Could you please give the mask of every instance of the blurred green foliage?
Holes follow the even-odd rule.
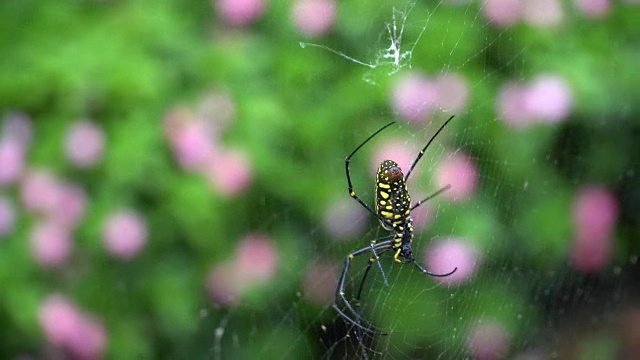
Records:
[[[389,107],[389,93],[398,75],[388,76],[389,68],[371,70],[317,48],[301,48],[297,43],[304,40],[290,21],[291,2],[270,1],[263,17],[249,28],[233,29],[220,21],[209,1],[10,1],[0,3],[0,110],[22,112],[33,118],[35,133],[28,157],[29,167],[45,167],[84,186],[89,196],[88,215],[75,233],[74,256],[62,270],[43,270],[29,255],[28,234],[34,218],[20,211],[16,230],[0,243],[0,356],[7,359],[22,354],[43,355],[49,350],[38,322],[38,307],[49,293],[63,293],[104,322],[108,337],[107,358],[298,358],[356,352],[339,344],[332,354],[318,339],[332,338],[320,330],[344,335],[344,326],[331,307],[316,305],[300,297],[302,277],[310,261],[325,257],[339,269],[346,254],[367,243],[361,238],[345,244],[334,242],[321,226],[326,209],[334,202],[347,196],[343,160],[357,142],[394,116]],[[375,276],[366,297],[377,300],[367,316],[382,328],[393,328],[401,335],[377,340],[391,356],[458,356],[462,350],[446,353],[441,347],[464,347],[464,337],[439,330],[443,323],[460,330],[486,316],[503,322],[515,341],[514,351],[535,344],[536,328],[546,328],[548,292],[567,284],[590,291],[590,283],[578,274],[564,274],[572,235],[571,205],[576,192],[583,184],[599,183],[613,190],[622,205],[613,264],[624,264],[638,249],[640,202],[638,151],[640,11],[636,5],[617,3],[603,20],[591,20],[569,12],[561,28],[539,29],[521,23],[507,30],[488,26],[477,5],[449,6],[435,2],[417,2],[409,14],[406,38],[415,40],[426,23],[426,31],[412,54],[412,68],[432,75],[446,70],[462,74],[471,86],[470,103],[438,141],[461,147],[475,158],[480,172],[480,190],[468,204],[446,204],[426,236],[419,236],[422,247],[431,236],[452,234],[473,238],[484,257],[480,274],[462,288],[424,288],[425,280],[407,268],[396,269],[384,261],[391,278],[399,279],[389,292]],[[237,107],[236,120],[223,135],[225,145],[248,153],[254,173],[250,189],[230,197],[213,190],[202,176],[186,173],[177,164],[164,135],[163,120],[176,105],[194,109],[212,88],[229,92]],[[526,79],[546,71],[562,75],[570,83],[575,99],[569,122],[515,130],[498,121],[495,111],[499,88],[507,81]],[[219,308],[206,296],[205,283],[208,270],[234,256],[238,239],[251,232],[266,233],[274,239],[279,261],[277,275],[271,283],[251,290],[236,309]],[[337,2],[338,18],[332,34],[313,41],[365,60],[386,47],[383,23],[390,21],[391,3]],[[114,260],[101,246],[102,221],[107,213],[120,207],[133,207],[143,214],[149,226],[149,243],[140,256],[130,261]],[[68,125],[80,118],[92,118],[107,131],[105,160],[92,170],[78,171],[65,160],[62,146]],[[366,166],[371,149],[364,149],[352,174],[359,189],[373,186]],[[430,132],[424,125],[403,125],[397,133],[421,140]],[[607,275],[600,279],[615,290],[623,290],[626,278]],[[17,187],[0,189],[18,204]],[[220,327],[226,331],[218,354],[216,331]],[[376,86],[363,81],[368,76],[376,79]]]

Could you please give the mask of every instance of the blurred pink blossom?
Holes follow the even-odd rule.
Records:
[[[216,265],[209,272],[206,282],[207,291],[212,300],[220,305],[229,306],[235,305],[250,286],[270,282],[275,275],[278,265],[278,255],[274,243],[268,236],[261,234],[249,234],[241,240],[235,257],[232,261]]]
[[[239,27],[246,26],[256,21],[263,13],[267,4],[267,0],[214,0],[214,4],[219,16],[227,23],[233,26],[237,26]]]
[[[244,290],[244,284],[239,281],[238,274],[235,270],[235,267],[228,263],[222,263],[212,268],[209,272],[206,281],[206,287],[208,295],[214,302],[223,306],[232,306],[237,303]]]
[[[59,195],[59,180],[49,171],[44,169],[30,170],[22,180],[21,187],[21,200],[23,205],[28,211],[44,213],[53,211]]]
[[[61,225],[51,221],[46,221],[37,224],[32,228],[30,238],[30,245],[32,256],[41,266],[54,268],[62,266],[69,257],[73,245],[69,230]]]
[[[0,139],[0,186],[11,184],[18,180],[22,174],[25,163],[25,149],[23,143],[17,140],[6,138]]]
[[[108,252],[118,258],[125,260],[131,259],[138,255],[145,245],[147,241],[148,232],[146,222],[140,214],[131,210],[122,210],[108,215],[103,225],[103,243]]]
[[[493,360],[502,359],[508,352],[510,346],[510,342],[508,334],[503,325],[495,321],[486,319],[480,321],[474,326],[469,329],[467,335],[467,347],[475,360]]]
[[[413,72],[402,76],[391,91],[391,105],[394,111],[401,118],[409,122],[419,122],[424,120],[433,113],[436,107],[438,99],[438,88],[436,84],[421,73]]]
[[[94,318],[86,315],[81,317],[81,318],[75,333],[73,337],[70,340],[68,346],[73,354],[80,359],[93,359],[100,358],[106,348],[107,338],[106,331],[101,322]]]
[[[41,306],[39,310],[39,318],[40,324],[49,342],[58,346],[63,346],[69,343],[70,339],[74,337],[81,316],[73,304],[70,303],[68,299],[60,295],[52,295],[47,298]]]
[[[332,303],[337,285],[338,279],[339,269],[332,265],[324,262],[319,262],[307,268],[304,274],[302,282],[303,294],[306,298],[315,303],[322,306],[326,306]]]
[[[2,239],[13,231],[15,220],[15,212],[12,204],[4,197],[0,195],[0,239]]]
[[[165,132],[179,165],[184,169],[190,171],[203,171],[216,154],[217,151],[214,145],[214,139],[209,128],[188,110],[180,109],[173,109],[165,118],[164,126]]]
[[[277,252],[272,240],[265,235],[256,233],[250,234],[241,240],[237,251],[236,264],[237,268],[236,270],[241,278],[245,279],[246,282],[257,283],[264,283],[270,281],[276,273],[278,262],[278,257]]]
[[[592,18],[599,18],[603,17],[609,13],[611,9],[611,0],[575,0],[575,5],[579,12],[580,12],[587,17]]]
[[[70,352],[76,359],[95,359],[101,357],[105,350],[107,339],[106,332],[102,324],[97,320],[90,316],[84,314],[79,310],[68,299],[61,295],[51,295],[44,301],[39,310],[39,322],[48,341],[55,346],[62,348]]]
[[[87,201],[87,197],[83,188],[78,185],[66,183],[60,185],[56,190],[55,201],[53,207],[47,215],[51,220],[55,221],[68,228],[72,229],[76,227],[84,217],[86,213]]]
[[[479,258],[475,247],[466,240],[457,238],[448,238],[446,239],[433,241],[429,246],[424,255],[424,260],[427,270],[433,273],[443,274],[448,273],[457,267],[456,272],[448,276],[436,278],[438,282],[452,286],[459,285],[467,281],[476,273],[478,266]]]
[[[557,0],[525,0],[525,7],[523,17],[529,24],[539,27],[551,27],[559,25],[562,21],[564,17],[564,12],[561,3]]]
[[[85,216],[87,203],[87,198],[84,189],[78,185],[65,182],[47,170],[42,169],[29,171],[22,180],[21,195],[22,203],[27,210],[45,216],[50,220],[70,229],[75,228]]]
[[[438,76],[435,80],[435,84],[437,88],[438,96],[438,100],[437,102],[442,111],[453,113],[458,113],[464,109],[467,106],[470,92],[467,80],[461,75],[454,73],[449,73]]]
[[[367,226],[370,214],[359,204],[348,196],[345,183],[344,198],[338,199],[329,204],[325,210],[323,221],[324,228],[332,237],[339,240],[352,239],[359,236],[362,236]]]
[[[333,0],[296,0],[293,6],[291,15],[293,23],[300,32],[309,37],[315,37],[323,35],[330,31],[335,19],[335,13],[336,5]]]
[[[575,236],[571,253],[571,263],[577,270],[585,272],[593,272],[602,270],[611,261],[613,242],[613,234],[619,211],[618,203],[615,197],[608,189],[598,186],[587,186],[580,190],[574,202],[573,211],[573,216]]]
[[[474,195],[478,181],[478,172],[476,166],[469,156],[461,152],[457,152],[445,157],[438,166],[435,175],[437,180],[438,188],[442,188],[450,184],[450,188],[443,193],[442,196],[453,201],[463,201]]]
[[[238,149],[229,150],[227,149],[220,149],[218,156],[212,158],[207,169],[206,174],[211,185],[214,188],[224,195],[233,196],[243,192],[250,186],[253,178],[253,172],[251,163],[249,157],[242,151]]]
[[[567,83],[561,78],[557,76],[549,74],[542,74],[533,79],[529,84],[508,83],[503,86],[500,93],[497,108],[498,115],[506,123],[517,128],[522,128],[528,125],[540,122],[556,123],[565,119],[569,116],[573,104],[571,91]]]
[[[525,100],[525,105],[530,114],[538,120],[550,122],[558,122],[565,119],[571,111],[572,107],[572,93],[567,83],[561,77],[550,74],[542,74],[533,79],[527,90]]]
[[[482,4],[482,11],[489,22],[494,25],[500,27],[507,27],[514,24],[522,17],[524,10],[524,5],[523,0],[484,0]]]
[[[73,123],[67,132],[64,146],[67,158],[76,166],[80,168],[87,168],[93,166],[102,158],[105,144],[105,137],[103,129],[99,125],[92,121],[88,120],[82,120]]]
[[[515,83],[508,83],[503,85],[498,96],[497,111],[499,117],[507,124],[515,128],[522,128],[532,123],[533,119],[528,110],[526,103],[526,88],[522,85]]]

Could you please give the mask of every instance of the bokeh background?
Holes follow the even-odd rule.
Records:
[[[640,2],[632,0],[339,1],[325,0],[104,1],[76,0],[48,2],[7,0],[0,3],[0,358],[6,359],[170,358],[255,359],[261,358],[620,359],[640,358],[640,309],[638,279],[640,200]],[[389,121],[397,122],[356,154],[351,169],[357,193],[371,205],[374,169],[383,158],[396,159],[405,170],[435,131],[451,114],[456,116],[428,149],[409,182],[414,202],[449,184],[452,188],[414,211],[416,231],[414,250],[418,261],[436,273],[459,267],[450,278],[429,278],[384,257],[381,261],[392,286],[385,288],[377,268],[371,270],[360,304],[365,319],[390,335],[358,334],[330,308],[345,256],[383,234],[376,221],[347,194],[343,159],[367,136]],[[352,299],[367,259],[356,259],[348,278],[347,297]]]

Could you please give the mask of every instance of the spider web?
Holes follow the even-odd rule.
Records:
[[[372,62],[366,62],[359,60],[340,51],[320,44],[305,42],[298,43],[302,48],[309,47],[316,47],[333,53],[353,63],[367,67],[373,70],[377,70],[381,68],[390,68],[386,75],[391,76],[406,67],[411,68],[411,59],[415,48],[418,44],[426,28],[426,24],[422,28],[414,41],[408,45],[404,43],[404,34],[406,23],[411,11],[415,5],[415,2],[409,2],[403,11],[392,6],[391,15],[391,21],[385,23],[385,30],[380,36],[383,40],[387,41],[389,45],[386,49],[379,50],[375,58]],[[369,74],[363,79],[372,84],[376,84],[374,78]]]
[[[495,101],[472,101],[458,113],[439,105],[426,123],[402,123],[383,132],[353,157],[352,166],[354,186],[360,197],[373,207],[374,153],[386,143],[395,143],[416,155],[441,123],[453,113],[457,117],[434,142],[416,168],[408,187],[414,201],[439,189],[434,174],[442,160],[463,153],[477,168],[477,191],[467,201],[455,202],[441,196],[428,202],[429,213],[416,211],[413,215],[416,222],[429,222],[417,228],[413,245],[418,262],[430,269],[425,260],[432,245],[456,239],[472,249],[474,272],[469,279],[452,285],[418,273],[414,267],[396,264],[387,253],[380,260],[391,287],[385,287],[379,268],[373,266],[365,283],[359,307],[365,321],[389,334],[383,335],[360,332],[337,314],[329,302],[319,306],[308,299],[308,288],[292,294],[288,306],[271,309],[268,321],[279,325],[272,333],[260,327],[265,315],[256,310],[253,329],[248,337],[233,325],[235,316],[251,317],[252,311],[229,311],[224,317],[202,323],[215,329],[210,356],[219,360],[261,343],[252,355],[259,357],[276,352],[284,358],[306,357],[329,359],[373,358],[396,359],[486,359],[509,358],[523,359],[576,358],[592,350],[597,357],[616,347],[615,339],[602,335],[615,326],[616,319],[631,296],[625,281],[629,263],[637,263],[637,257],[617,259],[597,276],[572,271],[564,260],[553,257],[533,264],[530,254],[544,258],[548,248],[538,243],[540,236],[531,236],[538,214],[569,202],[566,198],[554,203],[552,199],[560,194],[559,181],[546,179],[544,174],[526,173],[527,164],[547,163],[554,167],[559,161],[587,164],[589,159],[565,144],[550,142],[548,152],[536,152],[537,144],[527,144],[523,131],[505,128],[495,116]],[[299,42],[303,52],[315,51],[315,56],[335,55],[335,61],[347,61],[362,70],[361,81],[381,86],[397,76],[420,67],[430,74],[448,75],[483,64],[479,77],[469,79],[469,94],[485,91],[508,72],[515,81],[528,78],[528,67],[545,69],[542,65],[525,63],[522,57],[530,50],[528,42],[515,42],[511,29],[488,25],[477,3],[432,2],[427,5],[411,1],[403,3],[385,2],[370,19],[371,11],[353,11],[371,7],[367,2],[345,4],[341,20],[361,23],[362,33],[353,36],[371,45],[369,54],[350,54],[348,43],[326,45],[319,42]],[[341,159],[334,159],[335,166],[322,176],[343,180],[336,192],[346,199],[340,213],[360,214],[343,225],[347,234],[343,240],[330,238],[321,226],[311,226],[307,236],[321,239],[311,252],[299,256],[312,259],[305,267],[321,269],[313,274],[321,284],[334,281],[341,272],[346,254],[367,246],[370,240],[386,235],[375,219],[347,196]],[[397,119],[399,114],[385,109],[344,134],[344,142],[355,146],[389,119]],[[369,256],[356,257],[348,274],[347,297],[353,300]],[[293,209],[281,209],[265,222],[265,229],[276,223],[287,223]],[[585,170],[572,173],[568,181],[576,186],[591,177]],[[508,152],[513,147],[531,147],[531,158],[522,158]],[[482,43],[472,54],[461,45],[469,36]],[[550,140],[556,130],[552,127],[530,129]],[[297,329],[294,336],[284,343],[278,329]],[[444,19],[453,12],[459,13],[462,26],[455,26]],[[559,246],[566,246],[567,239],[557,239]],[[531,215],[518,217],[526,209]]]

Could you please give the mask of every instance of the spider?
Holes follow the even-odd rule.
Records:
[[[377,172],[375,187],[376,198],[375,211],[357,196],[353,188],[350,172],[350,163],[352,158],[360,148],[385,129],[395,123],[391,122],[379,129],[362,142],[345,160],[346,175],[349,195],[368,211],[378,219],[383,229],[391,233],[371,241],[369,246],[362,248],[351,253],[346,257],[344,268],[339,279],[333,306],[340,315],[347,321],[360,329],[373,334],[377,333],[372,326],[365,326],[361,324],[362,316],[348,300],[345,296],[345,282],[352,261],[355,257],[372,252],[355,299],[359,303],[364,283],[373,263],[376,262],[384,280],[385,285],[389,288],[389,283],[381,264],[378,260],[380,255],[391,250],[395,262],[403,264],[411,263],[423,274],[436,277],[446,277],[457,271],[457,267],[445,274],[431,273],[416,262],[412,251],[413,229],[411,212],[425,202],[447,190],[450,186],[445,186],[426,198],[417,202],[412,206],[406,183],[415,167],[424,154],[426,150],[437,136],[455,116],[451,116],[435,133],[416,157],[405,176],[396,162],[392,160],[385,160],[381,163]],[[346,308],[354,316],[350,316],[337,305],[341,299]]]

